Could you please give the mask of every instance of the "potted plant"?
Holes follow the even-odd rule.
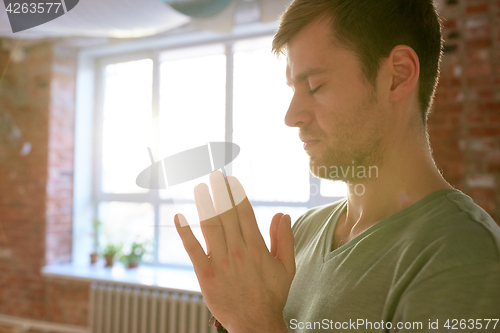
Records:
[[[122,261],[126,264],[128,268],[134,268],[138,267],[143,255],[147,253],[147,251],[146,247],[144,243],[134,242],[131,247],[130,253],[122,257]]]
[[[111,243],[104,248],[103,253],[102,253],[106,261],[106,267],[109,267],[113,266],[115,256],[119,253],[120,253],[122,247],[121,243],[120,245],[111,244]]]
[[[90,255],[90,260],[91,264],[95,264],[97,262],[99,254],[98,251],[99,247],[99,243],[100,229],[102,225],[101,221],[95,218],[94,218],[92,223],[93,225],[93,230],[92,235],[94,239],[94,250]]]

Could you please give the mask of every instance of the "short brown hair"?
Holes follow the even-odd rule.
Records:
[[[424,125],[426,122],[427,114],[432,103],[438,80],[443,43],[441,32],[441,22],[432,0],[294,0],[282,16],[280,25],[273,41],[273,51],[277,54],[284,53],[288,43],[296,34],[306,26],[316,20],[323,18],[331,18],[332,40],[337,42],[355,52],[359,57],[364,75],[374,87],[382,59],[387,58],[394,47],[398,45],[406,45],[412,48],[419,57],[420,65],[419,92],[419,105]]]

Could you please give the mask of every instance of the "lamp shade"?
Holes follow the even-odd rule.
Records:
[[[231,2],[231,0],[160,0],[167,4],[179,12],[185,15],[196,18],[205,18],[214,16],[218,14],[224,10]]]

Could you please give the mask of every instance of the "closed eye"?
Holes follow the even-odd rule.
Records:
[[[309,93],[310,95],[314,95],[322,86],[321,85],[319,86],[313,90],[310,90]]]

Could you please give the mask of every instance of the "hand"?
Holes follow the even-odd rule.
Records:
[[[195,199],[207,248],[206,254],[192,232],[184,216],[178,213],[174,218],[178,232],[193,264],[207,306],[220,323],[231,333],[262,332],[287,332],[283,317],[283,311],[295,271],[294,244],[290,215],[276,214],[271,222],[271,252],[266,246],[258,227],[252,207],[239,181],[234,177],[228,176],[227,178],[234,202],[234,209],[222,172],[216,171],[210,175],[210,182],[215,203],[214,208],[207,184],[199,184],[195,189]]]

